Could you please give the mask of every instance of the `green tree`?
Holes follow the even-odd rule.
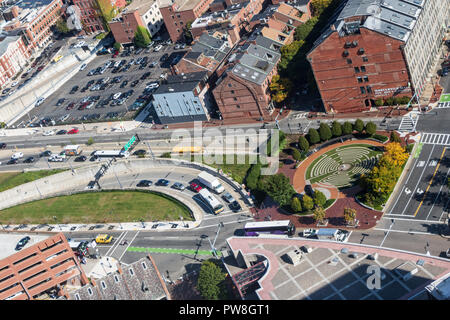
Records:
[[[295,29],[294,39],[297,41],[305,40],[311,32],[315,26],[319,19],[316,17],[312,17],[312,18],[307,21],[307,22],[300,25]]]
[[[320,138],[322,141],[326,141],[330,139],[332,137],[332,133],[330,127],[325,123],[321,123],[319,128]]]
[[[323,223],[324,219],[325,219],[326,213],[324,209],[322,207],[318,206],[313,210],[313,216],[315,220],[319,223]]]
[[[320,16],[327,7],[331,4],[333,0],[312,0],[311,3],[311,8],[313,16]]]
[[[96,6],[94,6],[100,10],[100,16],[102,17],[104,29],[109,32],[110,30],[109,23],[118,13],[119,12],[117,8],[113,5],[112,4],[110,0],[96,0]]]
[[[383,99],[378,99],[375,101],[375,105],[378,106],[383,106],[384,104],[384,103]]]
[[[191,32],[192,25],[193,21],[192,20],[187,22],[183,30],[183,32],[184,38],[186,43],[190,44],[193,40],[193,36]]]
[[[210,300],[216,300],[224,298],[224,289],[223,282],[226,278],[226,274],[222,272],[222,270],[213,262],[208,260],[203,262],[200,271],[198,279],[197,286],[201,294],[205,299]]]
[[[304,136],[300,136],[299,139],[298,143],[299,145],[300,150],[301,150],[305,152],[307,152],[309,149],[309,143],[308,141]]]
[[[159,157],[164,158],[171,158],[171,153],[169,152],[165,152]]]
[[[258,182],[258,189],[265,192],[269,196],[281,206],[288,205],[290,202],[293,195],[295,191],[291,185],[288,177],[281,173],[273,175],[263,176],[262,175]]]
[[[338,137],[342,135],[342,125],[337,121],[333,121],[331,130],[334,137]]]
[[[303,208],[302,209],[301,203],[298,197],[294,196],[292,199],[291,203],[291,207],[292,211],[296,213],[301,212],[302,212]]]
[[[358,133],[362,133],[364,129],[364,122],[362,120],[358,119],[357,119],[354,124],[354,130],[358,132]]]
[[[401,139],[398,134],[394,131],[392,131],[390,137],[390,142],[394,142],[401,143]]]
[[[293,148],[292,151],[292,155],[295,161],[296,160],[297,162],[302,160],[302,156],[299,150],[295,148]]]
[[[257,190],[258,186],[258,181],[260,176],[261,170],[261,166],[258,162],[257,164],[252,164],[251,168],[249,170],[246,178],[245,181],[246,186],[251,190]]]
[[[348,135],[353,133],[353,127],[351,123],[347,121],[343,123],[342,130],[344,135]]]
[[[59,32],[64,34],[69,33],[72,31],[69,29],[65,20],[61,18],[59,18],[55,24],[55,26],[58,31]]]
[[[278,69],[282,72],[286,71],[290,65],[291,62],[298,53],[301,47],[304,43],[304,41],[294,41],[288,45],[284,45],[280,50],[281,54],[280,62],[278,64]]]
[[[91,145],[95,143],[94,139],[91,137],[90,137],[87,142],[86,144],[89,145]]]
[[[135,32],[134,37],[134,41],[135,45],[142,48],[146,47],[150,44],[151,40],[151,37],[149,32],[147,28],[143,26],[138,26]]]
[[[373,135],[377,132],[376,131],[377,127],[376,124],[370,121],[370,122],[367,123],[365,127],[365,130],[367,134],[372,136]]]
[[[113,47],[118,51],[120,51],[122,47],[122,46],[119,42],[115,42]]]
[[[310,128],[308,132],[308,137],[307,135],[310,144],[313,145],[319,142],[320,142],[320,136],[317,130],[313,128]]]
[[[302,207],[306,210],[312,210],[314,206],[314,202],[312,198],[309,196],[305,194],[304,194],[302,198]]]
[[[313,200],[314,200],[314,204],[317,206],[323,207],[327,200],[325,194],[318,190],[315,190]]]
[[[349,224],[354,223],[354,222],[356,219],[356,210],[352,208],[348,207],[347,207],[345,208],[344,209],[344,217],[345,221]]]

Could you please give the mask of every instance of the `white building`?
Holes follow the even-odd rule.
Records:
[[[134,0],[129,6],[125,7],[128,12],[138,10],[140,17],[147,27],[152,37],[158,32],[164,23],[162,15],[159,9],[159,2],[154,0]]]

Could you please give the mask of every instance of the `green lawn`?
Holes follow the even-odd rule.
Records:
[[[3,223],[16,224],[25,223],[29,224],[58,223],[97,223],[120,222],[133,222],[142,219],[145,221],[162,220],[160,221],[179,220],[181,215],[184,220],[192,220],[189,209],[183,204],[176,200],[160,194],[144,191],[102,191],[100,192],[89,192],[40,200],[27,203],[13,207],[0,211],[0,221]]]
[[[450,94],[442,94],[440,98],[440,101],[438,102],[450,102]]]
[[[23,173],[21,172],[14,172],[0,173],[0,192],[4,191],[29,182],[64,171],[68,169],[54,169],[50,170],[32,171]]]

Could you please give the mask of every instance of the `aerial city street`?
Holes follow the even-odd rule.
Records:
[[[450,300],[450,0],[98,0],[0,0],[0,300],[150,300],[195,301],[200,306],[214,300],[223,301],[225,316],[233,304],[249,300],[261,308],[244,310],[250,314],[268,315],[271,300]],[[169,312],[206,316],[198,309],[189,311],[187,306]]]

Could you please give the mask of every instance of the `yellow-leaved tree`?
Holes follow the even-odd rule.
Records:
[[[409,153],[397,142],[392,142],[388,144],[387,144],[385,148],[385,153],[382,159],[385,164],[389,166],[391,166],[402,167],[409,157]]]

